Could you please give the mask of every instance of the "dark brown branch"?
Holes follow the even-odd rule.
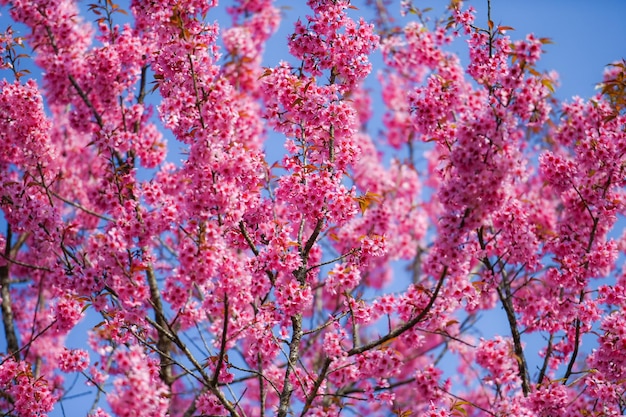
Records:
[[[100,115],[91,102],[87,95],[82,89],[74,77],[70,74],[68,78],[70,82],[78,94],[85,104],[91,111],[99,127],[102,128],[104,127],[104,123]]]
[[[235,379],[231,384],[234,385],[243,382],[247,381],[256,377],[260,378],[272,388],[277,395],[280,395],[280,391],[276,385],[272,381],[272,380],[267,377],[261,372],[247,368],[238,367],[238,366],[234,364],[230,364],[231,368],[239,371],[251,374],[251,375]],[[278,368],[281,369],[285,367],[287,363],[278,365]]]
[[[251,238],[247,232],[245,225],[243,221],[239,221],[239,229],[246,242],[255,256],[259,256],[259,252]]]
[[[156,276],[152,268],[148,268],[146,275],[150,291],[151,303],[154,309],[156,322],[159,326],[157,329],[158,338],[157,343],[157,349],[159,353],[160,367],[160,371],[159,375],[161,380],[170,388],[174,381],[172,370],[171,362],[168,357],[168,355],[171,350],[171,339],[160,329],[164,329],[168,328],[168,323],[166,318],[165,318]]]
[[[188,368],[182,363],[178,361],[172,356],[168,353],[159,351],[153,344],[152,340],[148,341],[143,336],[138,333],[131,327],[124,328],[129,332],[144,346],[152,351],[165,356],[174,364],[175,364],[182,369],[184,375],[188,375],[193,378],[197,380],[200,384],[206,385],[202,377],[194,374],[192,370]]]
[[[358,250],[357,248],[353,248],[344,254],[336,257],[336,258],[311,266],[307,269],[307,273],[317,268],[319,268],[323,266],[330,265],[338,262],[357,252]]]
[[[16,361],[19,361],[19,347],[17,335],[15,327],[12,306],[12,302],[10,292],[10,277],[9,268],[10,264],[8,261],[6,264],[0,267],[0,290],[1,302],[2,320],[4,328],[5,337],[7,342],[7,353],[13,356]],[[7,231],[4,254],[4,259],[11,259],[11,245],[12,235],[11,226],[7,224]]]
[[[229,314],[229,309],[228,298],[225,294],[224,303],[224,313],[222,333],[221,340],[219,356],[218,357],[215,372],[212,381],[212,386],[217,386],[219,378],[219,374],[224,363],[225,354],[227,337]]]
[[[53,271],[47,267],[43,267],[30,264],[13,259],[8,257],[4,254],[0,253],[0,257],[2,258],[9,263],[21,266],[27,268],[49,272]]]
[[[50,194],[54,197],[86,213],[94,216],[101,219],[109,222],[113,222],[114,220],[106,216],[93,211],[89,209],[78,203],[72,201],[61,196],[54,191],[50,190]]]
[[[315,228],[313,232],[307,241],[304,248],[303,247],[301,254],[304,265],[307,262],[310,251],[315,243],[323,227],[324,219],[320,217],[317,221]],[[305,270],[307,269],[302,269]]]
[[[582,324],[580,318],[575,318],[575,329],[574,348],[567,369],[563,378],[563,383],[566,384],[573,371],[573,368],[578,355],[581,333],[581,326]],[[599,224],[599,217],[594,216],[593,211],[576,186],[573,183],[572,186],[575,191],[588,212],[592,220],[592,226],[589,239],[586,250],[587,255],[591,252]],[[584,290],[581,290],[579,298],[579,303],[583,302],[585,294]],[[605,185],[604,192],[605,194],[610,184],[610,178]],[[585,271],[589,268],[589,263],[587,260],[584,264]]]
[[[292,330],[293,332],[291,341],[289,345],[289,351],[287,367],[286,368],[282,391],[279,398],[278,417],[286,417],[289,411],[289,404],[294,388],[290,378],[291,373],[294,369],[299,357],[299,350],[301,339],[303,334],[302,327],[302,315],[299,313],[292,317]]]
[[[146,89],[147,75],[148,65],[143,65],[141,69],[140,86],[139,92],[137,96],[137,103],[139,104],[143,104],[146,94]]]
[[[333,320],[330,320],[324,323],[313,329],[305,331],[303,331],[303,335],[307,335],[317,333],[338,321],[349,314],[350,313],[344,312],[337,315],[333,315]]]
[[[507,275],[504,266],[500,265],[500,270],[498,273],[502,275],[502,281],[497,289],[498,295],[506,314],[514,345],[514,351],[518,361],[518,373],[522,383],[522,390],[525,397],[530,393],[530,386],[527,363],[525,357],[519,328],[515,314],[515,310],[513,305],[510,281],[507,280]],[[482,227],[477,230],[477,236],[481,249],[485,250],[486,246],[483,234],[483,229]],[[495,266],[488,257],[481,260],[485,266],[496,276]],[[500,258],[497,262],[501,263]]]
[[[266,397],[265,378],[263,374],[262,361],[261,353],[257,351],[258,371],[259,394],[260,406],[260,417],[265,417]]]
[[[530,393],[530,385],[528,377],[527,364],[524,353],[521,337],[518,326],[511,295],[510,283],[506,281],[506,275],[504,271],[502,271],[503,279],[501,285],[502,288],[497,288],[498,295],[505,311],[511,332],[514,344],[514,351],[518,361],[518,370],[520,378],[522,382],[522,389],[525,397]]]
[[[331,124],[329,132],[330,139],[329,140],[329,160],[331,164],[333,164],[335,160],[335,130],[334,125]]]
[[[548,366],[548,364],[553,352],[553,341],[554,335],[550,334],[548,341],[548,343],[544,360],[538,377],[537,384],[541,384],[542,383],[546,373]]]
[[[390,332],[386,335],[374,341],[356,348],[351,349],[348,353],[348,356],[351,356],[363,353],[383,344],[388,341],[394,339],[415,326],[417,323],[421,322],[430,311],[438,295],[447,274],[448,267],[446,266],[443,271],[435,289],[426,307],[415,317],[401,326]]]
[[[494,34],[492,30],[493,21],[491,19],[491,0],[487,0],[487,5],[488,23],[489,45],[489,57],[492,58],[493,54],[493,46]]]
[[[44,308],[44,302],[43,292],[44,288],[43,286],[44,280],[40,279],[38,285],[38,289],[37,302],[35,306],[31,327],[31,334],[35,333],[37,326],[38,319],[38,315]],[[29,357],[29,354],[31,343],[28,343],[23,355],[25,358]],[[41,358],[37,356],[37,363],[35,367],[36,369],[35,375],[39,374],[37,369],[40,365]]]
[[[236,405],[230,402],[219,389],[211,384],[211,378],[205,371],[203,366],[198,361],[193,354],[177,334],[167,329],[170,327],[164,327],[150,317],[146,317],[146,319],[161,335],[161,333],[177,346],[183,353],[191,363],[202,378],[206,387],[210,390],[212,394],[216,396],[218,400],[228,411],[232,417],[240,417],[239,413],[236,409]]]
[[[566,384],[568,380],[572,373],[575,362],[578,354],[580,341],[581,331],[581,322],[580,318],[576,318],[575,323],[575,330],[574,349],[571,357],[566,371],[563,378],[563,383]],[[584,299],[584,290],[581,290],[579,301],[581,304]]]
[[[73,76],[69,73],[68,78],[70,82],[78,94],[85,104],[91,111],[95,118],[96,122],[100,128],[104,128],[104,123],[100,115],[95,108],[91,102],[87,95],[82,89],[76,80]],[[46,25],[45,28],[52,48],[56,55],[59,55],[59,50],[56,44],[55,38],[50,27]],[[44,18],[46,14],[39,10],[40,13]]]
[[[305,404],[302,411],[300,415],[302,417],[307,413],[311,406],[315,398],[318,394],[319,389],[326,377],[333,359],[326,358],[321,371],[316,380],[311,391],[307,396]]]
[[[35,335],[31,337],[29,341],[23,346],[17,350],[13,356],[6,356],[1,362],[0,360],[0,365],[10,357],[15,357],[16,354],[19,360],[19,354],[23,351],[29,349],[34,342],[41,336],[56,324],[57,320],[54,320]],[[21,356],[25,356],[27,355],[23,355]]]
[[[438,389],[445,393],[451,397],[459,401],[466,403],[471,406],[491,416],[496,417],[496,414],[487,409],[482,407],[477,404],[470,401],[464,398],[454,394],[452,392],[448,391],[442,386],[438,386]]]
[[[195,103],[198,113],[199,119],[202,129],[206,129],[206,126],[202,112],[202,102],[200,98],[200,95],[198,87],[197,78],[194,67],[192,55],[188,53],[188,59],[190,71],[193,84],[193,87],[196,98],[196,103]]]
[[[246,229],[244,221],[239,221],[239,230],[251,250],[256,257],[260,253]],[[274,285],[275,281],[275,277],[271,270],[264,270],[271,284]]]

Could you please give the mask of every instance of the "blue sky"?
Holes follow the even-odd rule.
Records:
[[[589,97],[595,93],[594,86],[599,81],[606,64],[626,57],[626,26],[623,21],[626,14],[626,0],[491,0],[492,21],[514,27],[515,31],[510,33],[511,37],[520,38],[531,32],[540,37],[550,37],[554,43],[546,46],[546,53],[540,63],[542,69],[556,70],[560,74],[561,86],[557,91],[558,98],[568,98],[574,95]],[[486,0],[467,2],[476,8],[480,21],[486,21]]]
[[[491,0],[491,17],[495,23],[513,27],[515,30],[508,33],[514,39],[524,38],[528,33],[533,33],[538,37],[548,37],[555,43],[545,46],[546,53],[539,64],[540,69],[555,70],[559,73],[561,85],[556,92],[558,98],[565,99],[577,95],[589,97],[595,94],[594,85],[600,81],[606,64],[626,57],[626,25],[623,20],[626,15],[626,0]],[[265,59],[266,65],[274,65],[281,59],[285,59],[285,39],[291,31],[290,22],[308,13],[304,0],[278,0],[276,4],[284,7],[285,18],[266,53]],[[464,2],[466,6],[472,5],[477,11],[477,24],[486,27],[487,13],[487,0],[472,0]],[[422,9],[430,6],[439,11],[447,4],[448,0],[412,0],[415,6]],[[353,0],[352,4],[365,12],[364,0]],[[455,49],[463,56],[463,45],[456,44]],[[436,12],[432,11],[433,18],[437,17]]]

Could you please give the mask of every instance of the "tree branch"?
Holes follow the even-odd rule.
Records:
[[[289,411],[289,404],[294,388],[290,378],[291,373],[294,369],[299,357],[299,347],[303,333],[302,328],[302,315],[299,313],[292,317],[292,339],[289,346],[289,350],[288,361],[285,373],[283,388],[279,398],[278,417],[286,417]]]
[[[50,194],[56,198],[78,209],[96,217],[109,222],[113,222],[113,219],[106,216],[93,211],[89,209],[78,203],[72,201],[61,196],[54,191],[50,190]]]
[[[159,323],[148,316],[146,320],[160,332],[171,341],[179,348],[181,349],[184,354],[198,372],[202,378],[206,387],[216,396],[218,400],[228,411],[232,417],[241,417],[234,404],[229,401],[224,395],[219,388],[211,384],[212,379],[205,371],[203,366],[198,361],[186,345],[182,341],[178,335],[169,331],[166,327],[161,326]]]
[[[317,221],[315,228],[311,235],[307,241],[304,248],[302,250],[301,254],[304,265],[307,262],[310,251],[315,243],[323,227],[324,219],[320,217]]]
[[[356,355],[372,349],[383,344],[388,341],[394,339],[413,327],[424,319],[424,318],[430,311],[438,295],[447,274],[448,267],[446,266],[443,271],[435,289],[427,305],[421,313],[403,325],[390,332],[386,335],[374,341],[356,348],[351,349],[348,353],[348,356]]]
[[[221,339],[219,356],[218,357],[215,371],[212,382],[213,386],[217,386],[219,378],[219,374],[223,365],[224,361],[226,346],[228,326],[229,314],[229,310],[228,297],[229,296],[225,295],[224,302],[224,310],[223,325]]]
[[[581,324],[582,324],[580,318],[575,318],[575,329],[574,348],[566,371],[563,378],[563,383],[566,384],[568,380],[572,373],[575,362],[576,361],[579,349],[580,340]],[[584,299],[584,290],[581,290],[579,301],[581,304]]]
[[[170,388],[174,381],[171,364],[168,355],[171,349],[171,341],[169,336],[160,329],[166,329],[169,325],[165,317],[155,273],[152,268],[147,268],[146,275],[150,292],[150,300],[154,309],[155,319],[159,326],[157,330],[158,337],[157,346],[160,362],[160,370],[159,375],[161,380]]]
[[[2,319],[7,346],[7,353],[12,356],[19,362],[19,345],[16,331],[14,321],[10,291],[10,276],[9,269],[10,263],[8,262],[4,265],[0,266],[0,289],[1,303]],[[7,230],[4,254],[3,257],[6,259],[11,259],[11,247],[12,233],[11,226],[7,224]]]
[[[325,379],[333,359],[326,358],[319,375],[315,382],[311,391],[307,396],[305,404],[302,411],[300,415],[302,417],[307,413],[311,406],[318,392],[320,387]]]
[[[522,389],[525,397],[529,395],[530,391],[530,385],[527,364],[525,357],[521,339],[521,335],[518,326],[514,308],[512,301],[512,297],[510,281],[507,280],[507,274],[503,265],[500,265],[500,272],[502,280],[497,290],[498,295],[506,314],[514,345],[514,350],[515,354],[518,359],[518,373],[522,383]],[[486,246],[483,234],[483,229],[482,227],[477,230],[477,236],[481,249],[485,250]],[[488,257],[482,259],[483,264],[496,276],[495,267]],[[502,262],[500,259],[496,262]]]
[[[550,334],[548,341],[548,343],[544,360],[538,377],[537,384],[541,384],[542,383],[546,373],[548,367],[549,361],[552,355],[553,351],[553,341],[554,335]]]
[[[514,308],[512,301],[510,284],[507,280],[505,271],[502,271],[503,279],[501,285],[502,288],[498,288],[497,292],[506,314],[514,344],[514,350],[515,354],[518,359],[518,371],[522,384],[522,389],[525,397],[530,393],[530,385],[528,377],[527,364],[525,357],[520,334]]]

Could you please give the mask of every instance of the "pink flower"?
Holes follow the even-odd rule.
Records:
[[[67,373],[72,372],[81,372],[85,370],[89,365],[89,359],[88,352],[82,349],[76,349],[70,350],[66,348],[59,356],[58,360],[59,362],[59,366],[62,371]]]

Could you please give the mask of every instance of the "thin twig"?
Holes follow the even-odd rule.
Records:
[[[318,377],[315,382],[311,391],[307,396],[305,404],[302,411],[300,415],[302,417],[307,413],[311,406],[322,384],[325,379],[329,369],[332,362],[332,358],[326,358],[326,359]]]
[[[46,272],[53,272],[50,268],[38,266],[22,262],[8,257],[4,254],[0,252],[0,257],[12,264],[18,265],[27,268],[45,271]]]
[[[60,200],[84,212],[106,221],[110,222],[114,222],[113,219],[89,209],[78,203],[72,201],[61,196],[57,193],[51,190],[50,191],[51,195]]]

